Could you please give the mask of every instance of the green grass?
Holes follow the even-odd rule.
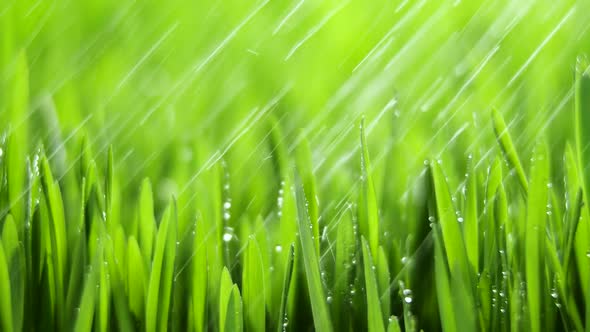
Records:
[[[0,2],[0,330],[120,331],[264,331],[421,331],[590,331],[590,209],[586,201],[590,190],[590,62],[581,54],[590,53],[589,4],[574,1],[522,3],[347,1],[227,1],[212,3],[180,0],[122,3],[117,1],[9,0]]]

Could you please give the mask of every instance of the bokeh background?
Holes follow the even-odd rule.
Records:
[[[81,132],[86,134],[95,154],[104,155],[112,143],[123,192],[135,196],[141,180],[148,175],[154,182],[160,207],[171,194],[181,195],[198,172],[216,162],[223,162],[232,188],[236,213],[268,211],[274,206],[279,183],[274,180],[271,127],[280,127],[283,142],[292,153],[304,136],[309,143],[322,206],[327,210],[349,195],[359,178],[359,122],[364,115],[379,195],[393,205],[404,198],[427,158],[441,159],[449,173],[463,174],[468,155],[473,155],[482,167],[488,165],[494,138],[490,123],[490,108],[495,107],[505,115],[520,154],[528,157],[535,141],[545,138],[552,150],[562,151],[567,140],[573,138],[573,74],[577,56],[590,51],[590,2],[584,1],[296,1],[221,1],[3,0],[0,4],[0,81],[3,87],[10,86],[18,53],[25,52],[29,68],[31,119],[27,129],[32,135],[31,150],[40,142],[61,157],[61,173],[69,171],[79,151]],[[6,131],[6,97],[0,101],[0,126]],[[24,123],[11,125],[17,131]]]

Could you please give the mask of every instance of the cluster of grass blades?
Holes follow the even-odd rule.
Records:
[[[439,161],[426,162],[413,203],[406,205],[405,229],[383,221],[362,120],[360,128],[360,180],[355,188],[357,202],[346,202],[334,220],[323,219],[308,147],[304,136],[291,158],[275,118],[270,120],[273,156],[280,184],[275,211],[232,220],[231,189],[223,159],[211,164],[177,197],[170,197],[166,208],[155,207],[153,187],[147,178],[135,197],[123,197],[112,151],[96,161],[87,140],[81,137],[79,155],[69,160],[72,169],[62,170],[55,162],[59,149],[46,150],[40,144],[32,155],[26,148],[34,144],[28,134],[28,72],[25,54],[20,54],[10,86],[8,114],[11,124],[19,124],[18,130],[8,130],[0,146],[0,326],[3,331],[39,330],[118,331],[212,330],[227,331],[297,330],[340,331],[352,330],[389,331],[443,330],[448,331],[496,331],[587,330],[590,326],[590,210],[585,203],[590,184],[587,168],[590,162],[590,67],[581,58],[575,73],[575,148],[568,145],[561,161],[565,182],[553,185],[550,150],[540,138],[526,172],[500,111],[491,111],[491,123],[498,142],[496,160],[487,168],[470,161],[458,188],[450,187],[460,176],[447,173]]]

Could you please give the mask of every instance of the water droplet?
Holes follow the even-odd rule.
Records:
[[[586,254],[587,257],[590,258],[590,250],[588,250]]]
[[[0,148],[0,157],[4,156],[3,155],[3,150],[4,149]]]
[[[558,297],[558,294],[556,290],[554,288],[551,292],[551,297],[555,299],[559,298]]]
[[[464,221],[465,220],[461,217],[457,218],[457,220],[459,223],[463,223]]]
[[[433,216],[429,216],[428,219],[428,221],[433,222],[435,222],[435,217]]]
[[[407,264],[408,260],[409,260],[408,257],[404,256],[401,258],[401,263],[403,264]]]
[[[276,245],[275,247],[275,251],[278,253],[282,252],[282,246],[280,245]]]
[[[409,289],[404,289],[402,292],[404,296],[410,296],[412,295],[412,291]]]
[[[408,304],[412,303],[412,298],[408,296],[404,298],[404,302]]]
[[[225,208],[226,210],[231,208],[231,202],[227,201],[226,201],[223,206],[224,210]]]
[[[229,212],[224,212],[223,217],[225,221],[226,219],[226,221],[230,219],[231,216]]]
[[[333,300],[332,296],[327,296],[326,301],[328,304],[331,304]]]
[[[232,234],[228,233],[224,233],[223,236],[223,241],[226,242],[230,242],[232,240],[233,236]]]

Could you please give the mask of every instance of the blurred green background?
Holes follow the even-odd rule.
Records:
[[[590,51],[590,2],[584,1],[277,1],[135,1],[1,0],[0,5],[0,75],[2,92],[11,84],[17,53],[25,51],[30,73],[30,118],[31,150],[40,142],[61,157],[52,159],[64,174],[77,157],[82,133],[87,134],[94,153],[104,156],[110,143],[114,146],[116,167],[124,193],[135,195],[143,176],[151,177],[161,205],[171,194],[183,195],[193,179],[214,162],[224,161],[238,213],[271,211],[280,180],[268,176],[274,173],[270,129],[277,123],[291,152],[304,136],[310,144],[321,203],[327,210],[349,195],[358,180],[358,126],[362,115],[366,118],[368,139],[376,173],[378,192],[402,201],[426,158],[442,158],[448,172],[462,174],[469,153],[487,166],[493,142],[489,111],[496,106],[506,117],[521,155],[529,157],[534,141],[544,137],[552,149],[562,151],[566,139],[572,139],[572,85],[576,55]],[[6,98],[0,99],[0,126],[6,131]],[[10,124],[17,131],[22,124]]]

